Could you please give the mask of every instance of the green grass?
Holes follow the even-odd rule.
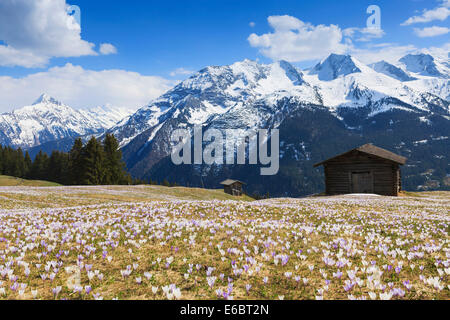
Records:
[[[93,299],[93,295],[74,293],[68,282],[70,276],[65,267],[80,270],[78,263],[80,252],[84,253],[83,262],[104,277],[90,277],[86,270],[78,273],[79,286],[89,285],[95,293],[107,299],[167,299],[162,288],[174,283],[181,291],[181,298],[199,300],[217,299],[216,289],[227,290],[230,278],[233,285],[233,297],[237,300],[277,299],[281,296],[288,300],[314,299],[319,295],[332,300],[350,299],[349,295],[368,299],[369,292],[379,295],[393,288],[403,288],[405,296],[392,299],[431,299],[450,300],[449,277],[436,261],[445,261],[448,247],[448,219],[450,192],[426,192],[397,198],[385,197],[369,197],[359,200],[335,197],[292,199],[272,199],[264,203],[237,201],[214,201],[219,199],[252,200],[246,197],[232,197],[219,190],[211,190],[177,187],[150,186],[34,187],[0,187],[0,224],[8,227],[0,230],[0,237],[7,240],[0,243],[6,261],[20,260],[29,266],[30,274],[25,275],[25,268],[16,268],[17,284],[28,284],[22,295],[3,279],[5,293],[0,295],[0,300],[33,299],[32,290],[37,290],[37,299],[54,299],[53,289],[60,285],[62,290],[56,299]],[[43,280],[44,266],[56,260],[64,264],[53,280]],[[349,291],[344,288],[351,269],[362,282]],[[41,245],[28,249],[27,242],[52,242],[53,250],[43,253]],[[376,267],[379,284],[369,283],[368,267],[373,262]],[[439,290],[421,280],[420,276],[430,279],[437,277],[444,288]],[[435,250],[418,250],[424,254],[411,260],[408,254],[431,243]],[[217,278],[213,287],[209,286],[206,271],[208,267],[214,268],[212,275]],[[344,263],[341,267],[325,264],[325,256]],[[129,266],[134,269],[128,278],[120,273]],[[385,265],[404,267],[399,271],[383,269]],[[405,290],[404,280],[413,285],[411,290]],[[339,279],[332,274],[342,270],[343,276]],[[16,214],[13,209],[29,208]],[[387,252],[380,252],[379,247],[390,248]],[[37,210],[40,208],[58,208],[58,210]],[[145,272],[152,274],[151,280],[146,278]],[[159,288],[156,294],[152,292],[152,286]],[[113,237],[115,246],[107,245]],[[289,258],[284,264],[280,255]],[[136,282],[137,277],[143,278],[141,284]],[[209,201],[181,201],[177,200],[213,200]],[[59,251],[65,254],[56,258]],[[104,249],[108,258],[103,258]]]
[[[324,299],[341,300],[353,297],[369,299],[369,292],[376,293],[377,297],[393,288],[403,288],[404,297],[395,296],[391,299],[427,300],[431,299],[450,300],[449,277],[436,262],[446,260],[448,235],[443,232],[448,220],[450,192],[428,193],[425,198],[405,197],[397,202],[388,197],[369,197],[356,202],[347,198],[273,199],[265,203],[206,201],[193,202],[171,201],[109,204],[92,207],[63,208],[56,210],[30,210],[16,214],[0,214],[0,223],[6,225],[0,236],[6,239],[0,245],[8,261],[19,258],[29,266],[29,275],[25,275],[25,268],[19,268],[15,273],[17,283],[28,284],[23,293],[10,289],[11,284],[3,280],[5,291],[0,300],[33,299],[31,290],[37,290],[37,299],[55,300],[53,289],[60,285],[62,290],[56,298],[92,300],[94,295],[74,293],[68,278],[77,279],[81,287],[89,285],[93,291],[106,299],[157,300],[167,299],[162,288],[174,283],[181,291],[183,300],[213,300],[218,298],[216,289],[227,290],[230,280],[233,284],[233,297],[237,300],[259,300],[264,299],[309,300],[321,295]],[[23,198],[17,200],[28,200],[28,194],[42,199],[37,203],[54,203],[59,197],[73,201],[88,200],[107,201],[120,199],[165,196],[168,201],[174,197],[205,198],[224,191],[153,186],[98,186],[45,188],[12,187],[10,193],[22,193]],[[54,251],[44,255],[40,247],[30,249],[26,246],[9,250],[19,240],[24,244],[31,241],[44,241],[53,243]],[[52,281],[42,279],[43,267],[56,260],[64,264]],[[84,254],[83,264],[104,277],[90,277],[87,271],[67,272],[65,266],[79,271],[79,253],[89,250],[90,254]],[[362,282],[349,291],[345,289],[350,269]],[[424,254],[411,260],[407,253],[432,242],[436,249],[418,251]],[[444,288],[439,290],[421,280],[420,276],[430,279],[437,277]],[[329,265],[324,262],[324,256],[344,262],[343,266]],[[212,274],[217,281],[210,287],[205,270],[213,268]],[[129,266],[133,268],[131,276],[125,277],[120,273]],[[383,269],[387,265],[404,267],[399,271]],[[377,276],[367,271],[373,260]],[[114,234],[115,247],[105,246]],[[381,245],[390,248],[384,255],[379,250]],[[405,290],[404,280],[411,283],[411,290]],[[22,232],[24,226],[29,234],[37,236],[36,240]],[[342,279],[332,275],[339,270],[343,273]],[[289,258],[284,264],[280,255]],[[152,293],[152,287],[158,287],[157,293]],[[103,250],[110,259],[102,258]],[[60,226],[68,226],[62,234]],[[151,280],[145,277],[146,272],[151,274]],[[56,259],[57,252],[65,253]],[[135,282],[138,276],[143,282]]]
[[[0,186],[8,186],[12,188],[0,189],[0,209],[7,209],[30,208],[61,208],[78,206],[97,205],[128,203],[138,203],[152,201],[200,200],[202,201],[221,200],[251,201],[255,200],[245,195],[240,197],[235,197],[224,193],[222,189],[213,190],[196,188],[176,187],[171,188],[162,186],[149,185],[131,186],[78,186],[66,187],[48,183],[33,183],[17,179],[0,176]],[[28,186],[33,186],[33,189],[27,190]],[[44,188],[38,188],[42,186],[48,186]]]
[[[59,184],[51,182],[46,181],[34,180],[27,180],[13,177],[0,175],[0,186],[24,186],[43,187],[47,187],[60,186]]]
[[[214,189],[216,190],[209,189],[178,187],[169,188],[160,186],[153,186],[153,187],[157,193],[166,194],[177,198],[191,200],[232,200],[249,201],[253,201],[254,199],[246,195],[239,197],[229,195],[225,193],[223,189]]]

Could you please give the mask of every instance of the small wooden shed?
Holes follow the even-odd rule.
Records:
[[[326,191],[326,194],[331,195],[358,193],[370,193],[389,196],[397,196],[401,190],[401,173],[400,166],[405,164],[407,160],[406,158],[371,144],[367,144],[358,148],[351,150],[315,165],[314,167],[324,166]]]
[[[245,185],[245,183],[237,180],[228,179],[222,182],[221,183],[222,186],[223,184],[225,193],[235,196],[242,196],[243,194],[243,185]]]

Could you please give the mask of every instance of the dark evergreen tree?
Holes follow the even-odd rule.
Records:
[[[95,137],[92,137],[83,149],[82,154],[82,185],[100,185],[103,183],[105,175],[105,168],[104,164],[105,160],[105,156],[104,151],[102,146]]]
[[[0,175],[5,175],[36,180],[45,180],[59,183],[65,185],[94,185],[109,184],[113,185],[122,184],[126,185],[139,184],[145,184],[144,180],[135,180],[126,172],[118,142],[113,135],[106,135],[103,144],[93,137],[84,147],[80,138],[75,141],[71,151],[67,153],[56,151],[52,152],[50,157],[41,150],[36,156],[33,162],[28,151],[24,153],[20,148],[16,150],[10,147],[4,147],[0,145]]]
[[[20,148],[15,151],[15,157],[14,161],[15,167],[15,171],[13,175],[13,176],[21,178],[24,178],[25,176],[25,167],[24,154],[21,148]]]
[[[31,179],[40,180],[44,180],[48,177],[46,177],[48,165],[48,158],[47,154],[40,151],[36,156],[30,171],[30,177]]]
[[[0,175],[3,175],[4,173],[4,155],[3,146],[0,145]]]
[[[110,185],[127,184],[127,180],[124,161],[123,163],[122,158],[122,153],[119,148],[119,144],[117,140],[114,135],[106,134],[105,138],[103,142],[104,158],[104,169],[105,173],[103,181],[103,184]]]
[[[30,156],[27,150],[25,153],[24,163],[25,169],[24,174],[24,178],[29,178],[30,172],[32,165],[32,161]]]
[[[81,138],[76,139],[72,148],[69,153],[68,162],[68,185],[80,185],[84,182],[82,180],[83,178],[83,161],[82,157],[83,149],[83,144]]]
[[[54,151],[51,155],[48,161],[46,172],[47,180],[53,181],[62,184],[69,184],[68,171],[68,164],[69,162],[68,155],[62,152]]]

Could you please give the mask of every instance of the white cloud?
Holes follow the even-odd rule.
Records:
[[[117,48],[113,45],[109,43],[102,43],[99,50],[102,55],[106,55],[115,54],[117,53]]]
[[[278,60],[282,59],[292,62],[298,62],[323,58],[332,52],[337,53],[344,53],[347,49],[347,45],[342,43],[343,37],[342,29],[335,25],[319,25],[315,26],[309,23],[306,23],[292,16],[285,15],[283,16],[269,16],[268,20],[269,24],[274,30],[274,32],[261,35],[251,34],[248,38],[249,43],[253,47],[259,48],[261,54],[274,60]]]
[[[181,67],[176,69],[170,73],[170,76],[173,77],[180,75],[190,75],[194,73],[194,71],[186,69]]]
[[[255,25],[255,22],[250,22],[249,25],[251,28],[255,27],[256,23]]]
[[[64,66],[51,68],[47,71],[33,74],[20,78],[15,78],[7,76],[0,76],[0,112],[5,112],[22,106],[29,105],[37,99],[44,92],[75,108],[83,108],[109,104],[122,107],[135,108],[146,104],[151,100],[159,96],[177,83],[157,76],[145,76],[138,73],[121,70],[112,70],[94,71],[84,69],[80,66],[75,66],[69,63]]]
[[[432,37],[446,34],[450,32],[450,29],[446,27],[431,26],[433,27],[422,28],[424,29],[414,28],[414,30],[415,34],[420,37]]]
[[[0,66],[42,67],[46,65],[52,57],[74,57],[99,54],[94,50],[95,44],[81,39],[81,28],[73,16],[67,13],[68,6],[65,0],[0,0],[0,39],[4,42],[0,46]]]
[[[445,60],[449,58],[450,44],[450,42],[448,42],[439,47],[433,47],[422,49],[422,52],[430,54],[435,57],[437,57],[443,60]]]
[[[448,42],[439,47],[419,48],[413,45],[405,45],[403,46],[395,44],[386,43],[368,46],[365,48],[354,48],[350,50],[350,54],[354,56],[363,63],[369,64],[383,60],[395,64],[399,61],[398,60],[408,54],[426,53],[443,60],[448,59],[448,53],[450,50],[450,43]]]
[[[374,63],[383,60],[395,64],[399,59],[406,55],[415,52],[419,49],[413,45],[407,45],[403,46],[392,44],[384,43],[377,45],[373,46],[369,46],[366,48],[352,48],[350,52],[355,57],[362,62],[368,64]]]
[[[251,46],[259,48],[261,54],[274,60],[282,59],[293,62],[322,59],[331,53],[350,54],[362,62],[368,64],[383,60],[395,64],[401,58],[410,53],[429,52],[438,53],[442,56],[448,56],[449,43],[437,48],[420,48],[414,45],[402,45],[394,43],[369,43],[370,40],[383,37],[385,33],[383,29],[361,28],[355,27],[342,29],[334,25],[327,26],[323,25],[314,26],[291,16],[269,16],[268,21],[274,32],[261,35],[251,34],[248,39]],[[424,29],[424,34],[439,33],[443,34],[448,32],[448,28],[433,27]],[[365,46],[357,45],[352,41],[366,42]]]
[[[385,34],[384,30],[375,28],[347,28],[342,31],[344,36],[352,38],[356,41],[361,41],[365,42],[370,41],[373,39],[382,38]]]
[[[402,26],[406,26],[411,25],[417,23],[425,23],[437,20],[443,21],[447,19],[447,18],[450,14],[450,0],[443,0],[439,6],[433,9],[429,10],[424,10],[422,14],[423,15],[415,16],[411,17],[401,24]]]
[[[48,58],[49,57],[33,53],[31,50],[19,50],[14,48],[10,46],[0,45],[0,66],[22,66],[28,68],[43,66],[48,62]]]

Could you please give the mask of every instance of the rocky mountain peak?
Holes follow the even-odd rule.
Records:
[[[341,76],[345,76],[349,74],[361,72],[361,69],[357,65],[357,63],[353,57],[349,55],[331,54],[328,58],[317,64],[310,72],[310,74],[318,74],[319,80],[326,81],[331,81],[336,79]]]

